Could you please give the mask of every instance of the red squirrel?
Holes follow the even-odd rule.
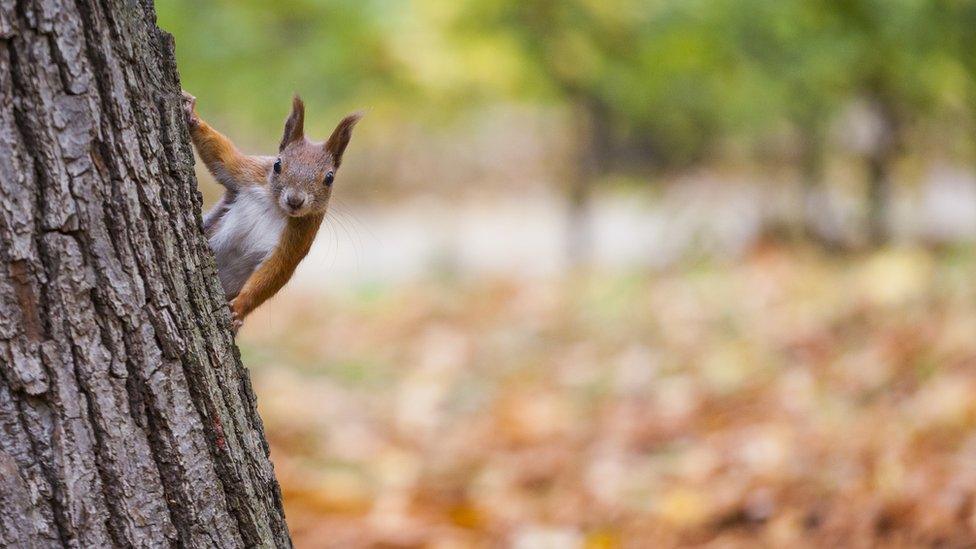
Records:
[[[225,187],[225,194],[204,217],[203,229],[215,256],[220,280],[229,304],[235,333],[249,313],[280,290],[290,278],[310,248],[326,213],[335,177],[354,128],[362,113],[352,114],[341,120],[325,143],[310,141],[304,134],[304,105],[297,93],[293,99],[292,110],[286,121],[277,156],[253,156],[242,154],[232,142],[201,119],[196,110],[196,98],[183,91],[183,112],[197,153],[218,183]]]

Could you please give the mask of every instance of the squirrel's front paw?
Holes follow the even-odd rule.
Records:
[[[196,98],[184,90],[182,90],[182,108],[184,117],[187,125],[192,128],[196,126],[199,122],[199,118],[195,110]]]
[[[243,323],[243,313],[236,299],[229,301],[229,306],[231,321],[231,325],[233,334],[236,335]]]

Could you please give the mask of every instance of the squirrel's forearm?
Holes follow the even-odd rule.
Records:
[[[259,183],[266,177],[267,169],[259,159],[242,154],[228,138],[214,129],[200,118],[190,129],[190,135],[200,157],[210,172],[219,183],[230,189],[235,189],[240,186]]]
[[[290,265],[275,252],[249,277],[244,286],[238,294],[231,302],[231,308],[236,320],[241,320],[256,308],[278,292],[291,277],[298,264]]]
[[[250,276],[239,293],[230,304],[236,320],[242,320],[248,314],[278,292],[292,276],[297,266],[308,252],[323,218],[323,215],[313,215],[300,218],[291,218],[283,232],[279,246]]]

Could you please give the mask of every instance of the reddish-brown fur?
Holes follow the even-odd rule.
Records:
[[[240,320],[280,290],[291,277],[299,263],[307,254],[310,249],[324,216],[322,213],[298,218],[290,218],[283,232],[279,245],[270,257],[265,260],[252,274],[239,294],[230,303],[234,319]]]
[[[229,301],[236,329],[244,317],[280,290],[291,277],[299,263],[307,255],[325,215],[332,187],[323,183],[326,175],[337,171],[354,126],[361,116],[357,113],[343,118],[325,144],[311,141],[304,137],[304,106],[299,96],[295,96],[291,113],[286,122],[277,158],[245,155],[226,137],[215,130],[200,118],[195,109],[195,98],[184,92],[185,112],[192,140],[200,157],[217,180],[228,189],[222,207],[229,209],[234,207],[233,199],[241,187],[264,184],[288,217],[276,247],[251,273],[238,293]],[[294,194],[303,198],[301,209],[292,210],[281,202]],[[273,170],[276,160],[280,162],[280,174]]]

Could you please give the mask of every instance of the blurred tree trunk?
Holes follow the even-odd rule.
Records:
[[[886,244],[889,238],[889,206],[891,199],[891,161],[888,156],[882,153],[873,153],[868,158],[868,236],[870,243],[874,246],[880,246]]]
[[[867,179],[867,229],[869,241],[872,246],[881,246],[887,243],[890,237],[890,209],[893,198],[893,182],[892,177],[893,165],[897,157],[901,136],[901,119],[893,103],[881,92],[875,92],[872,98],[877,124],[876,139],[866,157]]]
[[[567,192],[568,213],[567,218],[567,263],[572,268],[586,266],[591,262],[593,251],[592,203],[593,199],[593,186],[597,178],[608,169],[612,148],[612,132],[609,111],[597,101],[591,98],[582,97],[574,101],[574,120],[576,128],[576,157],[568,173]]]
[[[179,106],[179,87],[171,37],[157,29],[151,0],[39,0],[32,2],[0,1],[0,449],[0,547],[221,547],[290,546],[279,494],[249,378],[228,330],[228,318],[212,257],[200,230],[200,200],[192,170],[193,160]]]
[[[825,215],[823,208],[825,204],[824,195],[824,180],[826,157],[826,127],[820,120],[809,120],[799,126],[802,130],[800,147],[801,211],[801,225],[800,232],[804,239],[824,245],[828,244],[817,229],[819,216]]]
[[[795,121],[801,131],[799,157],[800,199],[800,215],[799,226],[794,232],[804,241],[813,243],[826,251],[833,252],[843,251],[847,246],[841,235],[837,233],[836,221],[833,217],[827,187],[826,174],[828,147],[828,113],[818,110],[813,110]],[[823,230],[825,220],[827,230]]]

